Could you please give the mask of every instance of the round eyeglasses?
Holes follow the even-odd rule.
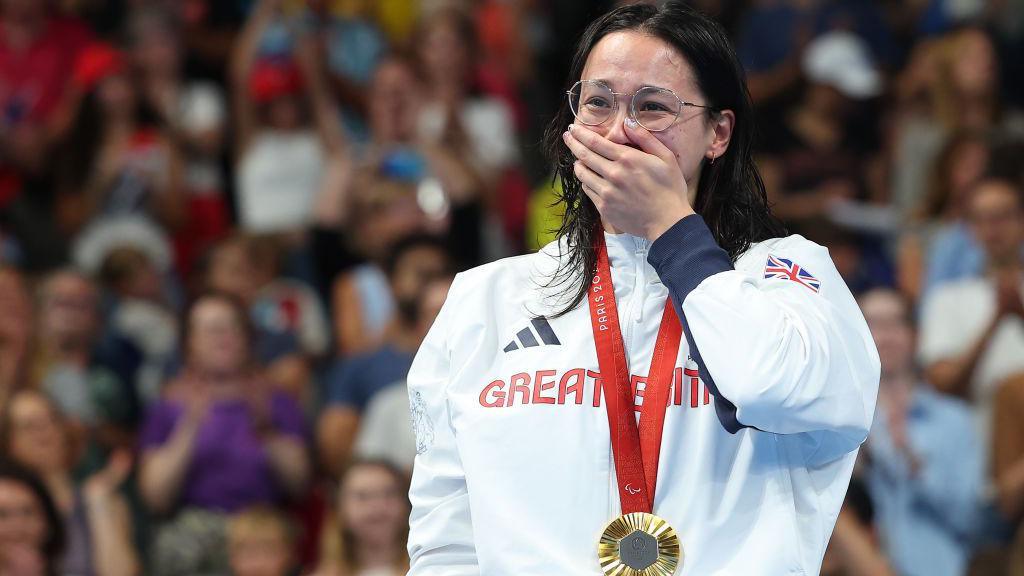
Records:
[[[629,116],[648,131],[657,132],[666,130],[675,123],[684,107],[692,107],[715,111],[712,107],[683,101],[671,90],[655,87],[645,86],[637,90],[630,99]],[[630,94],[613,92],[604,82],[593,80],[579,80],[567,93],[571,110],[576,120],[585,125],[592,126],[600,125],[616,114],[618,103],[618,97]]]

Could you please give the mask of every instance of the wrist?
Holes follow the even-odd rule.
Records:
[[[686,208],[673,211],[662,218],[659,218],[648,227],[644,234],[647,239],[652,243],[662,236],[666,232],[681,220],[696,213],[687,206]]]

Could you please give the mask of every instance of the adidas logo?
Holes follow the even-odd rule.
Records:
[[[531,326],[524,328],[517,333],[515,338],[504,347],[503,351],[507,353],[522,348],[528,348],[542,345],[559,345],[561,344],[546,318],[542,316],[532,319]]]

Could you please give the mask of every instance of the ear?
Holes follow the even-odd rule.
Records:
[[[713,138],[704,156],[709,160],[720,158],[726,153],[731,140],[735,123],[735,115],[733,111],[729,110],[724,110],[716,114],[712,120]]]

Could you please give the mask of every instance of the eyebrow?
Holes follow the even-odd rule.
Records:
[[[597,82],[605,85],[614,92],[615,91],[612,86],[612,82],[606,79],[600,78],[588,79],[584,78],[580,80],[586,81]],[[669,91],[675,93],[672,89],[652,84],[641,84],[639,88],[652,88]]]

